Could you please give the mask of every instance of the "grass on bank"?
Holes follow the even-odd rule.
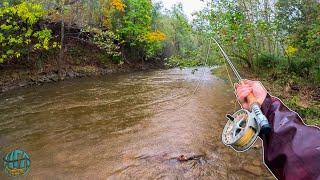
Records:
[[[271,95],[275,96],[279,98],[291,109],[297,112],[303,119],[307,124],[319,126],[320,124],[320,113],[319,92],[318,87],[308,84],[308,82],[304,80],[294,76],[288,74],[284,74],[276,79],[273,78],[268,72],[264,73],[258,73],[242,72],[242,74],[246,74],[245,78],[248,79],[261,81]],[[212,70],[213,74],[222,78],[229,82],[225,66],[221,66]],[[237,82],[234,78],[232,82]]]

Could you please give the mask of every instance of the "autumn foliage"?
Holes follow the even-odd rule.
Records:
[[[111,3],[112,7],[118,11],[120,12],[124,12],[125,10],[126,5],[124,3],[122,0],[112,0]]]
[[[145,39],[148,41],[153,42],[164,41],[166,38],[166,36],[163,32],[157,31],[153,32],[150,32],[145,35]]]

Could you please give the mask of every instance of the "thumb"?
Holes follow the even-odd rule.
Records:
[[[234,88],[237,89],[240,85],[238,83],[234,83]]]

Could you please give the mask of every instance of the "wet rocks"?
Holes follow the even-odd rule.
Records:
[[[67,71],[66,74],[67,77],[74,78],[79,77],[79,73],[73,72],[75,71]]]
[[[184,155],[182,155],[178,157],[177,160],[181,162],[184,162],[189,160],[189,158]]]
[[[177,157],[177,160],[180,162],[185,162],[195,160],[201,160],[199,161],[204,160],[204,155],[197,155],[189,156],[189,157],[185,155],[179,155],[181,156]]]
[[[25,80],[24,80],[18,83],[19,88],[20,87],[23,87],[28,85],[28,82]]]
[[[40,74],[22,78],[15,81],[10,81],[5,83],[1,83],[0,86],[0,93],[3,92],[9,91],[15,89],[19,87],[23,87],[35,85],[41,85],[41,84],[57,82],[61,80],[68,79],[80,78],[86,76],[85,74],[82,74],[72,70],[70,70],[65,72],[65,70],[62,74],[62,78],[61,76],[60,78],[58,72],[54,72],[46,74],[44,73],[40,73]]]

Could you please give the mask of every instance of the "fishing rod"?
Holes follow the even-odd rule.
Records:
[[[224,144],[233,148],[237,151],[245,151],[249,149],[254,143],[260,134],[264,136],[268,135],[271,130],[270,124],[267,119],[262,112],[259,104],[256,98],[252,92],[251,92],[245,100],[249,103],[250,111],[243,109],[241,109],[232,115],[227,114],[226,117],[228,121],[223,131],[222,136],[222,140]],[[237,79],[240,84],[243,84],[243,80],[235,67],[230,59],[216,39],[212,37],[211,39],[216,43],[220,50],[224,58],[228,63]]]

